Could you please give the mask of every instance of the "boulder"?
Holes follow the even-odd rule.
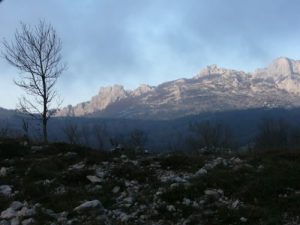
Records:
[[[83,203],[75,208],[74,207],[74,211],[79,212],[77,213],[87,212],[85,211],[103,210],[103,206],[101,202],[98,200],[93,200],[91,201],[87,201]]]
[[[24,205],[24,204],[18,201],[15,201],[11,203],[10,208],[14,209],[16,211],[21,209]]]
[[[12,194],[12,190],[11,186],[7,185],[0,185],[0,194],[4,195],[5,196],[10,196]]]
[[[195,176],[201,176],[207,174],[207,170],[203,168],[199,169],[195,174]]]
[[[92,183],[101,183],[102,181],[102,179],[96,176],[90,175],[86,176],[86,178]]]
[[[10,208],[9,208],[1,212],[0,218],[1,217],[3,219],[11,219],[15,217],[16,217],[17,213],[14,209]]]
[[[17,212],[17,216],[21,218],[28,218],[34,216],[36,214],[36,210],[32,208],[23,207],[20,211]]]
[[[33,218],[30,218],[26,219],[22,221],[22,225],[28,225],[35,224],[35,220]]]

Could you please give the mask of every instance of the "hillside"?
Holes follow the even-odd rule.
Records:
[[[292,225],[299,224],[300,180],[300,152],[281,152],[246,154],[238,155],[231,153],[220,155],[185,155],[181,154],[163,155],[138,155],[131,152],[111,153],[93,151],[74,146],[62,144],[56,144],[43,148],[39,146],[27,147],[22,146],[13,141],[0,142],[0,224],[6,225],[15,224],[90,224],[133,224],[190,225],[195,224],[212,225],[231,224]]]
[[[125,90],[123,86],[117,85],[101,88],[97,96],[92,97],[90,101],[79,104],[75,106],[70,105],[57,113],[57,116],[74,116],[78,117],[83,116],[93,117],[147,119],[173,119],[190,115],[194,115],[205,112],[218,112],[234,110],[243,110],[257,108],[292,108],[300,106],[300,61],[284,58],[278,58],[271,63],[267,68],[259,69],[252,73],[248,73],[241,71],[220,68],[215,65],[209,66],[204,69],[198,74],[192,78],[188,79],[180,79],[164,83],[157,86],[142,85],[135,90]]]

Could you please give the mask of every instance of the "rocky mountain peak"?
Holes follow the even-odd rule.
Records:
[[[274,76],[283,75],[291,75],[294,73],[293,70],[293,63],[294,65],[295,61],[293,61],[288,58],[284,57],[280,57],[280,58],[275,59],[268,67],[267,69],[269,74],[271,74]]]
[[[89,102],[79,104],[74,107],[68,106],[56,115],[63,116],[68,115],[79,116],[94,115],[92,116],[106,117],[152,119],[168,119],[173,118],[210,111],[220,111],[266,107],[296,107],[300,106],[300,61],[290,59],[282,57],[275,60],[268,66],[253,73],[248,73],[236,70],[220,68],[216,65],[210,65],[205,68],[196,76],[191,79],[180,79],[163,83],[155,87],[143,84],[134,90],[125,90],[123,86],[119,85],[101,88],[98,94],[92,98]]]
[[[127,93],[123,86],[121,85],[112,85],[114,86],[101,87],[99,91],[99,96],[106,95],[104,96],[109,95],[114,95],[112,96],[116,97],[124,95],[127,95]]]
[[[280,57],[276,59],[267,67],[262,69],[259,69],[254,72],[254,76],[258,77],[262,77],[262,76],[266,77],[270,77],[274,79],[276,81],[280,81],[287,78],[291,78],[291,79],[295,78],[295,76],[300,75],[300,61],[296,60],[293,60],[286,57]]]
[[[105,87],[100,88],[98,95],[94,96],[91,101],[90,104],[90,105],[92,108],[96,108],[97,110],[101,110],[105,108],[112,103],[128,97],[128,93],[124,88],[122,85],[115,85],[111,86]]]
[[[206,76],[215,75],[230,76],[234,74],[245,74],[245,73],[240,71],[229,69],[219,67],[215,64],[208,66],[199,72],[198,75],[197,75],[193,78],[196,79]]]
[[[132,95],[134,96],[138,96],[149,92],[155,89],[155,87],[145,84],[141,84],[139,87],[132,91]]]

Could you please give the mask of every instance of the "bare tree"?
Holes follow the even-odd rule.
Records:
[[[289,141],[289,132],[290,128],[288,123],[282,119],[281,119],[264,118],[260,123],[258,133],[256,137],[255,147],[259,150],[284,150],[288,149]]]
[[[212,151],[217,148],[231,148],[233,145],[233,137],[230,129],[224,124],[220,122],[202,121],[204,122],[195,122],[192,124],[190,124],[190,129],[194,134],[194,138],[191,139],[190,142],[193,146],[193,147],[200,148],[204,147],[208,149],[210,151]]]
[[[83,140],[83,144],[86,146],[90,146],[91,132],[90,126],[87,124],[82,124],[81,126],[80,133]]]
[[[9,127],[7,122],[4,124],[1,120],[0,123],[0,139],[3,138],[7,138],[9,134]]]
[[[79,143],[80,145],[80,139],[81,135],[80,134],[80,130],[77,124],[76,123],[68,122],[68,124],[67,122],[63,128],[63,131],[66,137],[69,142],[69,143],[78,145]]]
[[[106,139],[108,134],[107,129],[105,124],[103,124],[97,123],[99,124],[95,124],[93,128],[93,132],[95,136],[98,146],[99,149],[102,150],[103,150],[105,142],[105,138]]]
[[[44,21],[40,21],[38,25],[34,27],[27,26],[26,24],[21,23],[21,29],[16,31],[13,42],[9,43],[5,40],[4,40],[3,44],[6,51],[3,54],[5,59],[22,73],[20,76],[19,80],[15,80],[15,84],[25,90],[25,93],[32,97],[24,97],[20,99],[20,110],[42,120],[42,126],[44,143],[48,142],[47,124],[51,114],[50,105],[57,97],[57,93],[54,87],[59,77],[66,67],[62,62],[61,50],[62,46],[61,42],[52,26]]]
[[[147,136],[143,130],[137,129],[135,129],[131,131],[129,139],[131,143],[135,149],[135,150],[139,151],[143,150],[145,145],[147,141]]]

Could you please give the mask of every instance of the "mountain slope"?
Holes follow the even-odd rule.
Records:
[[[246,73],[242,71],[231,70],[217,67],[216,65],[208,66],[197,75],[190,79],[180,79],[164,83],[155,87],[146,85],[142,85],[135,90],[125,90],[121,85],[116,85],[109,87],[101,88],[97,96],[92,97],[91,101],[82,103],[75,106],[68,106],[57,113],[57,116],[82,116],[143,119],[172,119],[189,115],[197,114],[203,112],[213,112],[233,110],[239,110],[264,107],[271,108],[291,108],[300,106],[300,61],[293,60],[286,58],[279,58],[266,68],[256,70],[254,73]]]

